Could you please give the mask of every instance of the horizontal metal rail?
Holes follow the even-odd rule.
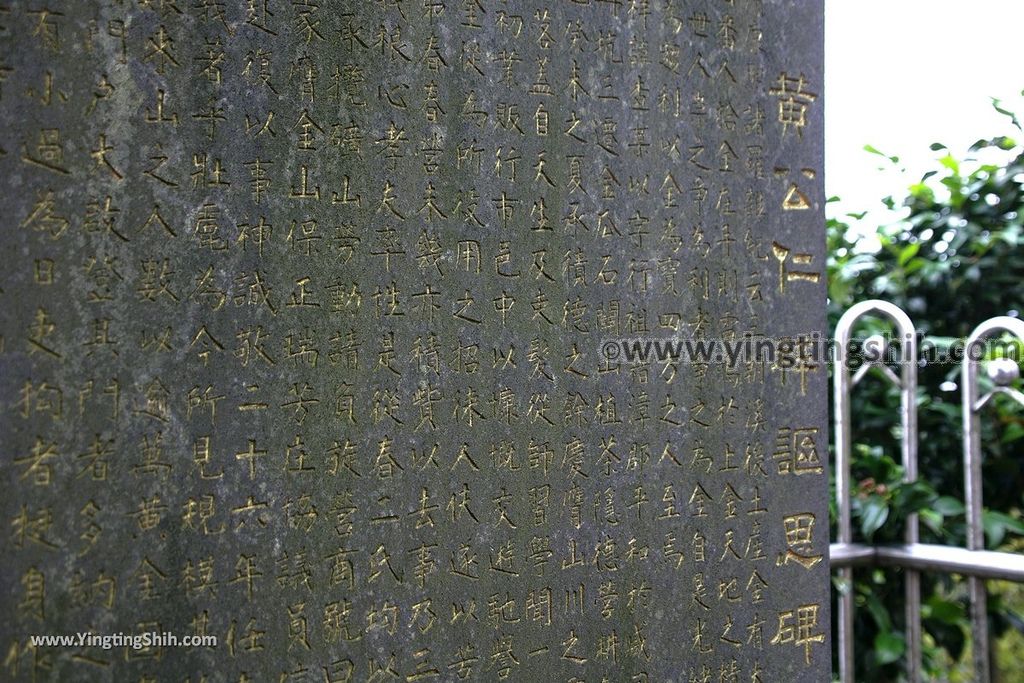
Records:
[[[886,566],[907,568],[925,572],[952,573],[981,578],[1024,582],[1024,555],[994,551],[978,550],[924,543],[885,545],[878,546],[852,543],[835,543],[830,545],[830,560],[832,567]]]

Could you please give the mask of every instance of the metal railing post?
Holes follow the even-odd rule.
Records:
[[[1016,362],[995,360],[989,363],[989,375],[997,387],[979,399],[978,372],[981,359],[975,350],[981,350],[980,342],[995,334],[1009,332],[1024,342],[1024,320],[1001,316],[987,320],[976,327],[967,340],[962,368],[962,407],[965,492],[968,550],[984,551],[984,532],[982,518],[982,462],[980,424],[980,411],[996,393],[1006,393],[1024,405],[1024,395],[1008,386],[1020,374]],[[975,679],[979,683],[989,683],[991,676],[987,611],[987,595],[985,578],[971,575],[968,579]]]
[[[917,342],[916,331],[909,317],[898,306],[879,300],[869,300],[855,305],[846,311],[839,321],[835,330],[836,350],[833,381],[836,466],[836,495],[839,514],[838,539],[839,544],[852,544],[850,463],[851,441],[850,392],[871,368],[876,368],[901,391],[901,452],[905,481],[911,482],[917,479],[917,447],[918,443],[916,397],[917,375]],[[901,340],[901,372],[898,378],[881,360],[864,363],[851,378],[849,366],[849,346],[854,326],[859,320],[870,315],[885,316],[892,321]],[[921,680],[921,661],[920,576],[917,570],[905,569],[907,672],[909,681],[917,683]],[[849,589],[838,597],[839,672],[842,683],[854,683],[854,657],[852,567],[842,567],[838,573]],[[910,515],[905,530],[905,543],[916,544],[919,539],[917,515]],[[876,344],[883,360],[887,351],[883,338],[869,340]]]

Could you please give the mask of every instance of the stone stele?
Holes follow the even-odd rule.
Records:
[[[827,681],[830,665],[825,364],[808,339],[824,331],[822,1],[777,0],[1,0],[0,10],[0,171],[3,230],[0,236],[0,455],[3,459],[2,678],[19,681],[259,682],[604,681],[637,683]]]

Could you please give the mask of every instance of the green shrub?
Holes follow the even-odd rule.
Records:
[[[978,141],[961,160],[936,142],[937,166],[909,187],[904,199],[884,198],[894,219],[871,236],[858,236],[848,222],[855,214],[828,221],[829,318],[833,329],[841,313],[856,302],[876,298],[892,302],[907,312],[928,343],[940,346],[967,337],[976,325],[995,315],[1017,315],[1024,307],[1024,149],[1018,140],[1002,136]],[[899,394],[883,381],[864,380],[853,392],[852,512],[857,540],[879,543],[901,541],[903,521],[915,511],[920,514],[922,542],[965,545],[959,365],[930,364],[919,369],[919,483],[902,484],[898,426]],[[987,547],[995,549],[1018,540],[1024,532],[1020,511],[1024,484],[1024,411],[1009,399],[998,398],[983,417],[985,531]],[[897,570],[858,569],[853,585],[856,607],[857,680],[900,681],[905,650],[902,581]],[[969,625],[964,584],[960,578],[926,573],[922,578],[925,668],[930,680],[957,680],[957,669],[969,668]],[[1021,590],[990,590],[993,637],[1024,625],[1013,606],[1021,606]],[[1020,662],[1006,643],[1023,643],[1019,636],[1006,635],[995,650]],[[857,337],[886,330],[886,325],[871,322],[857,332]],[[1017,117],[994,100],[994,105],[1024,135]]]

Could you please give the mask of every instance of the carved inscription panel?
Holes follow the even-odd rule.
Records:
[[[3,183],[0,288],[0,455],[3,459],[2,678],[11,680],[202,681],[744,681],[827,681],[829,667],[826,366],[804,351],[767,361],[637,355],[629,340],[795,340],[824,328],[822,9],[820,1],[731,0],[0,0],[0,177]],[[31,636],[88,633],[215,635],[216,645],[43,645]]]

